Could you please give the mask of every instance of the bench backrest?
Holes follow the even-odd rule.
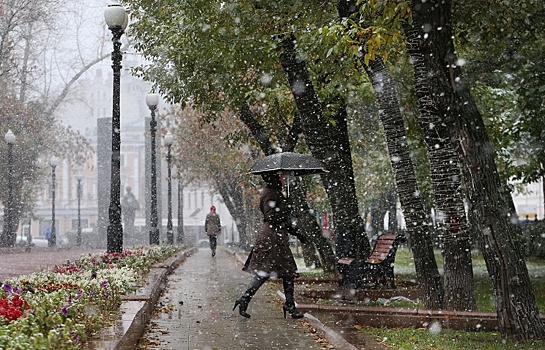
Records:
[[[387,259],[390,254],[394,255],[397,248],[398,242],[397,240],[398,236],[395,234],[384,234],[378,237],[373,250],[371,254],[366,261],[372,263],[379,263]]]

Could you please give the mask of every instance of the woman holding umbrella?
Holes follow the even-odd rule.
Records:
[[[291,225],[289,208],[285,197],[282,192],[282,187],[285,177],[283,172],[274,172],[262,172],[261,175],[266,185],[261,193],[260,202],[260,209],[263,214],[263,223],[258,235],[253,249],[243,269],[254,274],[254,278],[242,296],[236,300],[233,310],[238,306],[240,315],[249,319],[251,315],[247,313],[248,304],[257,291],[270,277],[283,279],[283,287],[286,300],[283,306],[284,318],[286,318],[286,313],[290,314],[292,318],[302,318],[303,314],[298,311],[295,305],[294,294],[294,279],[297,275],[297,267],[289,245],[289,238],[288,233],[296,235],[296,229]],[[297,236],[301,240],[302,236]]]

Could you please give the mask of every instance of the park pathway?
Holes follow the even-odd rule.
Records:
[[[250,274],[243,272],[235,262],[233,256],[223,249],[218,249],[216,257],[212,257],[209,249],[199,249],[169,276],[165,290],[155,307],[155,311],[138,347],[139,350],[148,350],[185,349],[189,350],[222,349],[288,349],[292,350],[323,349],[336,349],[321,338],[311,332],[305,320],[283,319],[282,304],[276,292],[279,285],[269,282],[260,289],[250,304],[248,311],[252,316],[249,320],[238,315],[238,310],[232,311],[234,302],[246,288],[252,277]]]

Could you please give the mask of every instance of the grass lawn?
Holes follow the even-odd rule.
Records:
[[[474,272],[475,294],[478,310],[485,312],[496,312],[493,298],[491,281],[488,275],[485,263],[481,254],[476,251],[472,255],[473,268]],[[532,258],[527,260],[527,265],[538,307],[542,312],[545,311],[545,260],[541,260]],[[395,273],[396,279],[415,279],[415,272],[413,258],[411,250],[405,246],[397,250],[395,265]],[[442,267],[443,263],[440,251],[436,250],[435,254],[437,263],[441,274],[443,273]]]
[[[429,329],[425,328],[413,329],[415,328],[396,329],[361,327],[360,330],[370,335],[374,336],[377,341],[391,349],[399,349],[408,350],[412,349],[425,350],[431,349],[436,350],[508,350],[512,349],[531,350],[540,350],[545,349],[545,341],[540,341],[524,343],[518,343],[514,341],[501,339],[499,333],[489,332],[472,332],[444,329],[432,325]]]
[[[362,331],[375,337],[380,343],[389,348],[406,350],[410,349],[459,350],[500,350],[515,349],[532,350],[545,349],[545,341],[522,343],[501,339],[500,333],[488,332],[470,332],[446,329],[441,329],[440,325],[432,325],[426,328],[391,329],[387,328],[357,327]],[[478,310],[485,312],[495,312],[494,300],[492,292],[492,287],[482,255],[478,252],[473,252],[473,263],[475,287],[475,294]],[[545,313],[545,260],[530,258],[526,261],[538,307],[541,313]],[[397,250],[394,273],[397,280],[415,280],[415,271],[412,251],[407,247],[402,247]],[[321,276],[321,271],[317,269],[306,269],[301,259],[296,259],[302,275],[309,276]],[[437,264],[442,275],[442,257],[438,249],[435,253]],[[404,307],[399,304],[395,307]],[[415,308],[414,303],[410,307]]]

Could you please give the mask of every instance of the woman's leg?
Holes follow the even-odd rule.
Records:
[[[294,292],[294,282],[293,278],[283,278],[283,284],[284,292],[286,300],[283,306],[284,318],[286,318],[286,312],[290,313],[292,318],[302,318],[304,315],[298,311],[295,305]]]
[[[209,239],[210,247],[212,251],[212,256],[216,256],[215,255],[217,244],[217,236],[209,236]]]
[[[269,277],[255,276],[251,283],[249,284],[247,289],[244,293],[240,298],[236,300],[233,310],[239,305],[239,314],[244,317],[249,318],[251,317],[246,311],[249,303],[252,298],[260,287],[267,281]]]

